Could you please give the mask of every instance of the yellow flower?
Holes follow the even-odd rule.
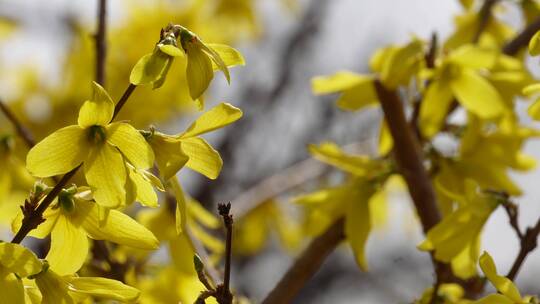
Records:
[[[24,286],[21,278],[25,278],[38,273],[42,271],[42,263],[32,252],[19,244],[5,243],[0,243],[0,290],[2,290],[2,298],[0,301],[3,303],[12,303],[16,304],[21,303],[25,303],[25,297]]]
[[[324,143],[318,146],[312,145],[308,148],[314,158],[338,168],[352,175],[343,185],[327,188],[295,198],[295,202],[304,206],[307,211],[307,229],[310,234],[318,235],[325,231],[331,224],[341,217],[345,217],[345,224],[344,228],[346,237],[355,255],[357,263],[362,270],[367,270],[367,262],[365,256],[365,247],[374,221],[383,218],[377,211],[384,210],[380,205],[386,201],[381,199],[381,192],[383,188],[378,189],[379,184],[386,184],[389,169],[383,161],[371,159],[363,155],[353,155],[345,153],[336,145],[332,143]]]
[[[179,25],[171,25],[163,30],[163,36],[152,53],[144,56],[139,60],[133,69],[130,76],[130,82],[135,85],[152,84],[154,88],[159,88],[163,83],[171,65],[175,57],[187,57],[187,61],[186,74],[190,95],[193,100],[200,99],[208,87],[213,77],[215,70],[221,70],[229,83],[230,81],[228,66],[244,65],[245,61],[240,53],[230,46],[219,44],[206,44],[194,33]],[[178,46],[178,39],[180,43],[181,49]]]
[[[150,250],[158,248],[159,242],[151,232],[133,219],[118,210],[103,210],[100,206],[89,200],[90,191],[82,189],[78,194],[75,187],[66,190],[62,190],[53,206],[45,211],[43,216],[45,221],[28,235],[42,239],[51,234],[51,246],[46,258],[49,262],[51,269],[62,275],[72,274],[78,271],[85,261],[88,253],[89,244],[88,237],[97,240],[107,240],[119,244],[141,249]],[[18,231],[22,222],[22,214],[12,223],[12,231]]]
[[[518,304],[537,303],[537,301],[533,301],[531,296],[522,297],[518,289],[511,280],[503,276],[497,274],[496,266],[491,256],[486,252],[484,252],[479,260],[480,267],[486,276],[489,282],[496,288],[499,293],[489,295],[473,303],[478,304],[489,304],[493,303],[508,304]]]
[[[41,299],[40,303],[45,304],[69,304],[82,303],[86,298],[108,299],[126,303],[135,301],[140,296],[140,291],[119,281],[98,277],[79,277],[71,275],[62,276],[54,272],[52,269],[45,267],[45,270],[34,276],[35,282],[41,294]]]
[[[424,95],[421,106],[419,122],[422,133],[427,137],[432,137],[441,127],[445,120],[446,116],[454,98],[468,111],[483,119],[493,119],[501,116],[510,109],[497,90],[484,76],[485,72],[494,67],[497,58],[496,52],[489,49],[481,48],[471,45],[465,45],[453,51],[444,59],[437,61],[436,66]]]
[[[479,252],[479,240],[481,232],[485,223],[498,204],[492,197],[478,193],[477,184],[471,180],[467,180],[464,199],[461,206],[451,214],[447,216],[427,233],[426,240],[417,247],[421,250],[430,251],[435,251],[434,255],[437,260],[448,263],[452,262],[452,267],[454,271],[459,277],[466,278],[473,276],[476,272],[476,262]]]
[[[211,179],[217,178],[221,170],[223,162],[217,151],[205,140],[198,135],[200,135],[226,126],[234,122],[242,117],[242,111],[239,109],[227,103],[221,103],[203,114],[191,124],[185,132],[175,135],[167,135],[156,131],[152,131],[147,134],[146,138],[154,151],[158,168],[163,179],[166,181],[176,174],[184,165],[202,174]]]
[[[444,50],[459,48],[461,46],[472,42],[475,34],[480,26],[481,18],[478,18],[478,14],[473,10],[468,10],[462,15],[455,17],[456,29],[455,31],[444,44]],[[496,47],[500,48],[515,35],[514,30],[508,25],[502,22],[498,18],[494,17],[488,19],[481,38],[488,37],[488,39],[492,40]]]
[[[111,123],[114,111],[114,104],[107,92],[98,84],[94,83],[94,92],[92,100],[86,101],[80,109],[77,125],[68,126],[58,130],[44,139],[28,152],[27,159],[27,167],[31,174],[38,177],[48,177],[66,173],[84,163],[84,174],[97,203],[106,207],[113,208],[126,204],[126,195],[125,186],[127,175],[125,163],[130,162],[136,169],[146,169],[152,167],[154,159],[153,151],[139,132],[128,123]]]

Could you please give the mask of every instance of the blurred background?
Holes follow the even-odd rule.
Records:
[[[369,154],[375,151],[381,114],[378,108],[360,112],[344,112],[334,106],[335,97],[316,97],[311,92],[310,80],[313,76],[331,74],[341,69],[367,73],[369,58],[376,49],[389,44],[408,42],[413,35],[426,40],[434,33],[443,41],[454,29],[453,17],[463,10],[458,0],[254,0],[160,1],[109,0],[108,5],[108,46],[106,87],[116,101],[127,85],[131,68],[141,56],[152,51],[160,29],[170,22],[184,25],[200,35],[205,41],[227,43],[239,49],[245,56],[246,66],[232,69],[230,86],[218,73],[206,99],[206,109],[222,101],[229,102],[245,111],[242,120],[207,137],[221,155],[225,163],[220,177],[214,182],[188,170],[182,170],[180,177],[187,193],[212,210],[217,203],[231,201],[234,215],[260,211],[263,217],[271,217],[267,210],[251,208],[274,203],[284,217],[294,217],[298,212],[289,197],[311,190],[313,182],[330,170],[310,159],[305,146],[327,140],[351,147],[356,151]],[[0,96],[32,129],[38,140],[56,128],[75,122],[78,108],[90,94],[90,83],[94,76],[92,35],[96,26],[97,1],[74,1],[0,0],[0,16],[5,20],[0,31]],[[349,248],[344,246],[332,254],[315,277],[302,291],[295,303],[409,303],[433,281],[432,265],[427,254],[417,251],[415,246],[423,239],[406,192],[398,189],[389,200],[386,224],[377,228],[368,241],[367,256],[370,272],[364,273],[357,268]],[[145,130],[152,124],[170,133],[178,133],[198,115],[185,90],[179,90],[185,80],[173,66],[172,76],[161,89],[154,91],[145,87],[137,91],[121,116]],[[269,231],[270,241],[255,245],[234,256],[233,281],[237,289],[257,302],[264,297],[286,270],[304,244],[283,246],[278,232]],[[508,224],[503,209],[499,208],[486,225],[482,249],[489,250],[503,273],[508,270],[518,251],[518,241]],[[513,176],[525,193],[515,201],[520,205],[522,226],[533,224],[540,213],[540,173],[536,170],[530,173]],[[537,276],[540,267],[540,254],[538,250],[530,254],[516,281],[524,293],[540,294]],[[518,12],[509,5],[500,15],[518,30],[524,24]],[[540,159],[540,142],[531,140],[524,151]],[[538,76],[538,59],[529,60],[532,73]],[[0,117],[0,131],[9,130],[7,121]],[[532,125],[531,121],[523,114],[523,120]],[[520,103],[522,113],[527,104]]]

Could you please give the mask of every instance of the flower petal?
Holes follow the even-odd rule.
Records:
[[[168,55],[160,51],[153,51],[155,52],[146,55],[139,59],[139,60],[133,68],[130,75],[130,83],[137,85],[142,85],[149,84],[157,80],[162,74],[166,68],[168,63],[171,59]]]
[[[141,224],[122,212],[115,210],[110,210],[108,216],[104,221],[100,221],[99,215],[98,206],[92,202],[78,201],[77,203],[84,217],[82,224],[83,229],[87,232],[89,237],[98,240],[107,240],[119,244],[141,249],[150,250],[157,249],[160,243],[151,232]]]
[[[0,300],[0,303],[5,304],[18,304],[20,303],[25,304],[25,298],[24,287],[21,279],[16,277],[13,273],[4,274],[6,273],[0,273],[0,290],[2,290],[2,296]]]
[[[128,170],[129,174],[129,178],[135,189],[135,199],[143,205],[149,207],[158,207],[158,198],[156,192],[155,192],[151,182],[145,178],[142,174],[134,169],[129,168]]]
[[[67,282],[65,282],[63,278],[58,275],[51,270],[43,272],[37,275],[35,280],[38,287],[40,291],[42,296],[42,300],[41,304],[74,304],[75,302],[72,298],[68,293]]]
[[[371,221],[368,201],[373,192],[372,190],[357,189],[351,191],[348,204],[348,209],[346,215],[344,231],[347,239],[354,252],[358,266],[364,271],[367,271],[367,264],[365,256],[365,247],[371,228]]]
[[[104,143],[98,147],[92,149],[88,158],[84,165],[85,176],[88,184],[92,190],[93,196],[97,203],[105,207],[114,208],[124,204],[125,202],[126,193],[124,188],[127,176],[123,158],[121,154],[115,148],[108,144]]]
[[[469,69],[464,69],[456,78],[452,79],[450,84],[453,92],[460,103],[469,111],[484,119],[494,118],[501,115],[506,109],[505,102],[495,88],[486,80],[475,72]]]
[[[231,67],[241,65],[245,65],[245,60],[241,53],[237,50],[227,45],[222,44],[218,44],[208,43],[207,46],[217,53],[227,67]],[[214,62],[212,62],[213,70],[218,70],[221,68]]]
[[[187,221],[186,206],[186,198],[182,188],[177,178],[173,178],[175,179],[171,179],[171,184],[174,195],[176,199],[176,209],[175,213],[176,219],[175,221],[177,234],[181,235],[180,234],[185,231],[186,221]]]
[[[514,304],[516,303],[503,295],[499,294],[491,294],[472,303],[475,304]]]
[[[223,72],[228,83],[230,83],[230,73],[227,66],[221,57],[219,53],[218,53],[207,45],[203,43],[202,43],[201,47],[208,55],[211,59],[212,68],[214,71],[214,66],[216,67]]]
[[[107,127],[107,141],[111,144],[117,147],[133,166],[139,169],[143,169],[152,168],[154,161],[154,154],[150,146],[139,132],[129,124],[125,123],[113,123]]]
[[[193,100],[197,99],[205,92],[209,85],[214,75],[212,67],[212,62],[210,58],[200,47],[195,46],[191,46],[187,48],[187,53],[188,61],[187,65],[186,74],[190,95]]]
[[[521,303],[522,301],[521,296],[519,291],[512,281],[505,277],[501,276],[497,274],[497,270],[494,262],[491,256],[486,252],[484,252],[479,260],[480,267],[488,279],[493,285],[496,289],[504,295],[509,298],[515,303]]]
[[[111,120],[113,116],[114,110],[114,103],[109,95],[102,86],[95,82],[93,82],[93,96],[91,100],[85,101],[79,112],[78,123],[80,127],[84,128],[95,125],[104,126],[108,124]]]
[[[185,164],[188,160],[188,158],[181,150],[181,144],[180,140],[169,136],[163,136],[158,134],[154,134],[149,141],[155,154],[156,162],[161,176],[164,181],[168,180],[178,172]]]
[[[9,243],[0,243],[0,266],[6,269],[10,272],[16,273],[20,277],[27,277],[34,274],[39,273],[42,269],[42,264],[40,260],[36,257],[34,253],[21,245],[17,244]]]
[[[536,32],[529,42],[528,48],[529,52],[532,56],[535,56],[540,54],[540,31],[539,31],[537,32]]]
[[[98,277],[71,277],[68,281],[70,284],[69,289],[74,292],[91,295],[97,298],[117,300],[117,301],[130,302],[136,300],[140,294],[139,290],[130,286],[126,285],[119,281]]]
[[[314,77],[311,82],[313,92],[318,95],[325,94],[341,92],[351,89],[367,81],[372,81],[374,77],[354,73],[346,71],[341,71],[329,76],[322,76]]]
[[[46,258],[49,262],[50,268],[60,275],[68,275],[76,273],[81,268],[85,261],[88,253],[88,238],[82,227],[76,225],[65,215],[60,215],[51,233],[51,246]]]
[[[38,177],[47,177],[67,173],[82,163],[87,156],[90,145],[84,130],[78,126],[74,125],[59,129],[35,145],[28,153],[26,161],[26,165],[31,174]]]
[[[185,133],[181,134],[181,138],[191,137],[195,136],[215,130],[221,128],[234,122],[242,117],[242,111],[228,103],[222,103],[209,110],[203,114],[193,123],[190,126]]]
[[[308,149],[310,153],[315,159],[333,166],[342,170],[358,176],[363,176],[371,172],[378,163],[364,155],[353,155],[343,152],[341,148],[334,143],[329,142],[325,142],[318,145],[309,145]]]
[[[428,86],[421,104],[419,118],[420,128],[424,136],[430,138],[438,132],[443,124],[451,104],[453,95],[449,83],[441,80],[435,80]]]
[[[188,161],[186,164],[187,167],[204,175],[210,179],[215,179],[219,176],[223,163],[223,162],[219,154],[210,144],[200,137],[189,137],[181,140],[181,148],[183,153],[189,157]]]

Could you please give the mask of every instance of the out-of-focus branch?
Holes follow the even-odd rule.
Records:
[[[267,90],[262,89],[255,85],[248,86],[243,92],[241,100],[250,102],[249,112],[254,115],[245,115],[243,119],[232,125],[226,129],[227,133],[221,142],[216,148],[220,153],[226,164],[229,165],[234,161],[233,154],[233,150],[237,143],[243,139],[246,133],[255,122],[258,117],[257,113],[263,113],[274,105],[283,92],[287,89],[292,82],[291,78],[298,65],[298,55],[302,53],[309,48],[311,42],[320,28],[324,14],[327,10],[327,5],[332,2],[328,0],[313,0],[309,2],[306,11],[295,30],[291,33],[278,57],[281,58],[276,80],[272,87]],[[222,187],[225,179],[218,179],[211,184],[206,183],[200,187],[194,195],[197,200],[204,204],[208,204],[212,199],[213,193]],[[252,103],[253,99],[258,102]]]
[[[99,0],[98,13],[97,19],[98,21],[97,31],[95,35],[95,48],[96,64],[95,75],[96,82],[105,87],[105,82],[106,78],[105,71],[105,67],[107,51],[106,32],[107,1],[108,0]]]
[[[517,223],[517,211],[516,213],[516,217],[513,217],[509,212],[510,220],[511,224],[518,236],[520,240],[520,250],[510,270],[507,275],[510,280],[514,280],[527,257],[529,253],[536,249],[537,245],[537,241],[540,234],[540,217],[535,225],[526,229],[525,233],[521,232]]]
[[[507,55],[513,56],[517,54],[521,48],[527,46],[529,42],[532,37],[540,28],[540,16],[537,19],[528,25],[514,38],[506,44],[503,48],[503,53]]]
[[[490,21],[492,17],[492,10],[494,6],[498,1],[499,0],[485,0],[482,6],[479,11],[478,15],[480,20],[479,23],[477,30],[474,35],[473,38],[473,43],[477,43],[478,42],[481,35],[484,31]]]
[[[25,143],[29,149],[35,145],[35,141],[31,133],[28,128],[27,128],[20,122],[16,116],[7,105],[3,100],[0,100],[0,109],[13,126],[15,130],[19,136]]]
[[[337,221],[321,235],[314,239],[304,251],[300,255],[275,287],[262,302],[264,304],[275,304],[290,303],[306,283],[317,271],[328,255],[330,255],[341,241],[345,238],[344,231],[344,219],[342,218]]]
[[[279,195],[291,190],[304,184],[308,181],[320,177],[329,171],[329,167],[312,158],[309,158],[296,163],[289,167],[261,181],[257,184],[246,191],[242,193],[232,200],[232,207],[233,213],[238,220],[246,215],[262,203]],[[365,141],[349,144],[344,147],[344,151],[360,151],[365,148],[371,139]]]
[[[231,304],[233,300],[233,296],[230,290],[230,276],[231,270],[232,248],[233,219],[231,212],[230,214],[231,207],[231,203],[226,204],[218,204],[218,210],[220,215],[223,219],[223,222],[226,229],[226,242],[225,263],[223,279],[223,283],[217,286],[216,293],[216,299],[219,304]]]

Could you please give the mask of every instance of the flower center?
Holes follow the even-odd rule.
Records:
[[[88,133],[88,137],[90,141],[97,144],[98,143],[103,143],[106,139],[106,131],[104,127],[102,126],[96,125],[92,125],[94,126],[89,127]]]

